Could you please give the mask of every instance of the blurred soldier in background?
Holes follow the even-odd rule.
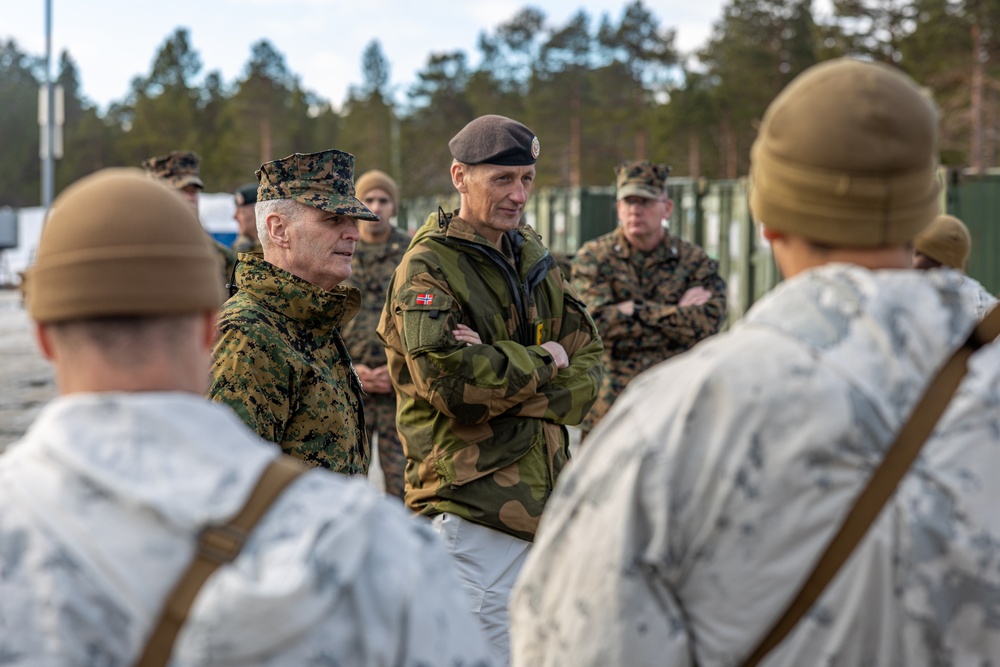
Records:
[[[141,163],[147,173],[179,191],[192,208],[197,216],[199,209],[198,201],[200,192],[205,188],[200,176],[200,158],[197,154],[187,151],[173,151],[166,155],[148,158]],[[213,239],[211,240],[219,257],[221,274],[223,278],[223,285],[228,284],[236,262],[236,252]]]
[[[386,346],[390,372],[399,403],[397,423],[407,454],[406,505],[420,514],[431,517],[454,557],[469,594],[469,605],[478,616],[502,665],[508,660],[507,609],[510,588],[529,549],[546,502],[570,454],[567,426],[578,424],[594,400],[601,378],[600,341],[592,320],[563,277],[538,235],[521,221],[533,184],[540,143],[521,122],[490,114],[470,122],[448,144],[454,159],[451,178],[462,199],[459,211],[433,216],[418,232],[393,277],[378,332]]]
[[[239,187],[234,194],[235,209],[234,216],[238,226],[238,234],[231,247],[236,253],[247,252],[262,252],[262,248],[259,240],[256,221],[255,206],[257,199],[257,183],[248,183]]]
[[[943,214],[936,217],[934,221],[914,239],[913,268],[925,270],[944,268],[953,269],[963,274],[971,292],[977,296],[975,303],[975,311],[980,318],[986,314],[996,301],[996,297],[990,293],[979,282],[965,274],[966,265],[971,249],[971,236],[968,229],[962,221],[951,215]]]
[[[210,398],[230,405],[243,421],[263,438],[280,445],[286,453],[334,471],[362,475],[368,473],[369,453],[364,427],[362,389],[339,329],[360,310],[360,294],[356,288],[339,285],[351,275],[355,245],[360,237],[356,220],[378,220],[353,194],[353,155],[332,149],[316,153],[298,154],[263,164],[259,170],[256,216],[264,256],[244,255],[236,273],[238,292],[222,308],[219,319],[219,339],[215,349]]]
[[[604,377],[598,399],[583,423],[583,438],[597,424],[632,378],[642,371],[689,349],[701,340],[717,332],[725,316],[727,284],[718,274],[718,265],[699,247],[667,232],[663,223],[670,218],[673,207],[667,188],[668,166],[644,161],[627,161],[616,167],[618,228],[610,233],[584,244],[573,261],[572,270],[573,284],[586,304],[600,332],[604,346]]]
[[[217,278],[216,256],[195,215],[177,194],[131,169],[104,170],[67,188],[55,201],[24,288],[42,352],[54,365],[60,395],[42,411],[28,433],[0,456],[0,663],[15,667],[42,665],[133,665],[145,649],[178,667],[219,663],[252,667],[296,665],[490,665],[488,650],[452,570],[440,566],[446,556],[431,528],[377,495],[363,482],[316,471],[295,478],[266,510],[241,547],[223,556],[236,534],[226,530],[249,498],[260,499],[258,479],[275,465],[277,450],[254,435],[227,409],[203,399],[222,290]],[[194,605],[180,616],[181,632],[175,641],[147,643],[174,587],[192,590]],[[216,554],[219,568],[201,585],[186,575],[188,566]],[[223,533],[231,539],[211,543],[203,536]]]
[[[360,239],[355,247],[351,277],[344,283],[358,288],[361,293],[361,307],[358,315],[345,325],[342,332],[366,394],[364,402],[367,434],[370,443],[377,432],[379,463],[384,475],[386,493],[402,499],[404,494],[404,478],[406,459],[396,428],[396,399],[389,376],[385,353],[376,331],[386,300],[386,289],[411,239],[393,224],[399,200],[398,189],[394,180],[382,171],[371,170],[359,177],[356,183],[356,197],[380,218],[359,223]]]
[[[914,242],[913,267],[920,269],[930,269],[945,266],[964,272],[971,247],[971,235],[963,222],[954,216],[943,214],[937,217],[925,230],[918,235]]]

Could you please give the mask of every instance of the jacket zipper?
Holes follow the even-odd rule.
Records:
[[[478,251],[484,255],[500,268],[506,280],[519,315],[518,332],[521,344],[528,346],[536,344],[532,338],[528,316],[527,303],[530,297],[530,290],[542,280],[548,271],[551,257],[546,248],[544,256],[534,263],[527,274],[529,281],[521,282],[510,263],[495,248],[481,244],[459,239],[451,238],[452,242]],[[544,268],[540,279],[534,274]],[[545,267],[539,266],[545,262]],[[528,282],[535,282],[531,286]]]

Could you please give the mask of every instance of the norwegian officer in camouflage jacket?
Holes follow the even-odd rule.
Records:
[[[379,170],[370,170],[356,180],[356,197],[379,217],[379,221],[365,221],[359,224],[360,236],[352,262],[352,276],[344,283],[359,288],[361,295],[361,308],[357,316],[344,326],[342,332],[366,394],[364,401],[367,434],[370,442],[377,431],[379,464],[384,475],[386,493],[402,499],[404,494],[404,476],[406,460],[396,427],[396,399],[389,375],[385,352],[376,333],[386,298],[386,289],[410,242],[410,237],[391,223],[399,201],[397,184],[389,175]]]
[[[536,233],[520,221],[533,184],[540,143],[522,123],[491,114],[472,121],[450,141],[452,181],[461,196],[460,210],[432,217],[417,234],[392,279],[378,332],[383,339],[398,403],[397,423],[407,455],[406,505],[429,517],[451,550],[470,595],[470,603],[495,648],[500,665],[507,657],[507,598],[557,478],[569,458],[567,425],[579,424],[596,396],[602,373],[600,339],[593,322]]]
[[[718,265],[700,247],[668,233],[662,223],[670,217],[673,207],[667,191],[668,166],[644,161],[626,161],[617,167],[617,213],[621,224],[615,231],[584,244],[573,261],[572,272],[573,283],[591,312],[603,339],[605,372],[598,399],[584,421],[584,437],[601,419],[631,379],[644,370],[689,349],[702,339],[718,332],[726,307],[726,283],[718,274]]]
[[[360,310],[359,290],[339,285],[351,275],[351,264],[359,233],[356,221],[378,218],[353,195],[353,155],[332,149],[316,153],[298,154],[263,164],[256,173],[259,181],[256,216],[263,254],[243,254],[236,275],[237,293],[224,304],[219,317],[219,338],[215,348],[210,398],[230,405],[250,428],[306,463],[349,474],[368,474],[369,454],[364,428],[362,389],[339,329]]]
[[[197,216],[199,212],[198,202],[200,193],[205,187],[200,175],[200,157],[195,153],[188,151],[173,151],[169,154],[148,158],[141,163],[146,173],[178,191],[192,207]],[[237,259],[236,252],[212,238],[212,242],[219,259],[221,276],[223,285],[228,283]]]

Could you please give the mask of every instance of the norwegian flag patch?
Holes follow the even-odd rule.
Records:
[[[434,295],[430,293],[421,293],[416,296],[415,301],[416,305],[421,305],[428,306],[433,304]]]

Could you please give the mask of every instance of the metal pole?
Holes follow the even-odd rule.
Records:
[[[54,125],[55,121],[53,84],[51,71],[52,0],[46,0],[46,18],[45,22],[46,40],[45,73],[45,104],[47,109],[45,129],[46,147],[42,162],[42,205],[46,210],[46,215],[53,199],[54,189]]]

